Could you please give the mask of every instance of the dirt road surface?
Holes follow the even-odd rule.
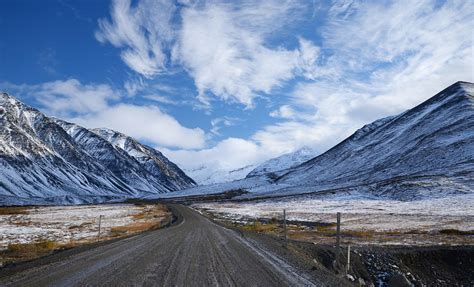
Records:
[[[180,216],[179,223],[174,226],[141,234],[128,238],[105,244],[63,257],[59,260],[35,266],[0,279],[0,286],[318,286],[322,285],[291,266],[282,259],[252,240],[243,237],[237,232],[218,225],[185,206],[175,205],[171,208]]]

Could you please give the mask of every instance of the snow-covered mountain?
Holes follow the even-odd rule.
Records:
[[[318,155],[319,153],[317,149],[310,147],[306,146],[296,151],[291,153],[284,154],[278,157],[270,159],[259,165],[249,173],[246,177],[253,177],[257,176],[266,175],[271,178],[275,178],[287,172],[290,168],[295,167],[308,160]]]
[[[192,168],[184,169],[185,173],[189,175],[200,185],[205,185],[219,183],[228,182],[245,178],[249,172],[253,170],[257,165],[248,165],[243,167],[235,169],[229,170],[216,170],[212,167],[205,166],[201,166],[196,168]]]
[[[196,185],[195,181],[184,173],[178,166],[166,158],[162,153],[155,149],[140,143],[134,139],[121,133],[108,129],[103,128],[99,129],[93,129],[92,131],[101,137],[113,144],[117,149],[124,150],[127,154],[135,159],[143,168],[163,185],[170,190],[177,190]]]
[[[328,151],[294,168],[276,180],[277,184],[316,190],[322,190],[358,187],[379,195],[407,198],[432,190],[442,190],[446,192],[472,192],[474,188],[474,83],[457,82],[421,104],[399,115],[382,119],[367,125],[357,131],[351,136]]]
[[[306,146],[294,152],[285,154],[278,157],[271,159],[260,164],[253,164],[244,166],[240,168],[228,170],[226,169],[220,169],[216,170],[213,166],[202,166],[195,168],[183,169],[189,175],[200,185],[205,185],[229,182],[246,178],[264,175],[270,178],[275,178],[287,172],[289,168],[294,167],[318,155],[319,154],[315,148]]]
[[[26,105],[5,93],[0,93],[0,204],[29,203],[45,203],[49,202],[68,203],[91,202],[130,197],[136,197],[172,191],[195,185],[193,181],[168,160],[162,160],[163,173],[158,175],[147,170],[147,166],[122,149],[109,143],[106,139],[82,127],[46,116],[37,110]],[[168,169],[176,171],[172,176],[167,175]]]

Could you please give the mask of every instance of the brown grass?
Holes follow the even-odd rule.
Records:
[[[18,226],[31,226],[32,224],[32,222],[30,221],[18,220],[14,220],[16,221],[12,221],[11,223]]]
[[[330,224],[325,224],[319,225],[315,228],[308,230],[308,227],[291,224],[287,226],[288,238],[293,240],[313,242],[315,240],[319,238],[330,238],[336,236],[336,224],[328,223]],[[283,226],[272,219],[269,223],[257,221],[248,224],[236,225],[238,227],[244,230],[262,233],[279,234],[283,234]],[[369,230],[341,230],[341,237],[352,238],[359,238],[368,239],[375,236],[376,232]]]
[[[278,230],[278,228],[277,224],[273,223],[262,223],[258,221],[253,222],[255,223],[243,225],[241,228],[244,230],[258,232],[271,232],[273,233]]]
[[[463,230],[451,229],[442,229],[444,230],[440,230],[439,233],[447,235],[474,235],[474,230],[462,231]]]
[[[57,250],[67,249],[86,244],[96,241],[96,238],[88,238],[90,239],[72,240],[67,243],[60,243],[50,240],[40,240],[36,242],[12,244],[8,245],[7,249],[0,251],[0,264],[18,262],[35,259],[52,253]],[[105,231],[101,237],[101,241],[125,236],[143,231],[160,228],[171,222],[172,218],[171,212],[163,205],[143,205],[143,211],[132,216],[134,222],[124,226],[120,226],[112,227],[108,235]],[[28,207],[4,207],[0,209],[0,214],[28,214]],[[95,224],[92,222],[85,222],[79,225],[73,225],[69,227],[70,230],[83,228],[91,224]],[[13,224],[22,225],[28,225],[32,223],[25,221],[18,221]]]
[[[28,214],[30,208],[28,207],[19,206],[17,207],[0,207],[0,215],[11,215],[24,214]]]
[[[144,206],[144,211],[131,216],[135,221],[127,225],[123,226],[112,227],[110,231],[111,237],[117,237],[149,230],[156,229],[160,228],[171,222],[172,216],[168,209],[163,205],[153,205],[152,207]]]
[[[146,215],[146,213],[144,212],[142,213],[134,214],[132,217],[137,220],[144,219]]]
[[[111,229],[112,236],[115,236],[123,234],[131,233],[135,233],[148,230],[159,228],[162,224],[159,222],[136,222],[124,226],[120,226],[111,228]]]
[[[30,243],[25,243],[9,244],[2,257],[19,258],[26,260],[37,258],[46,255],[50,253],[60,246],[54,241],[48,240],[39,240],[41,241]]]

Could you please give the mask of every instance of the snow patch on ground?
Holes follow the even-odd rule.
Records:
[[[72,241],[80,241],[95,238],[98,233],[98,228],[99,216],[102,215],[101,230],[101,235],[107,235],[110,231],[112,227],[123,226],[135,222],[134,215],[142,213],[147,208],[152,208],[149,206],[138,206],[130,204],[108,204],[110,205],[65,206],[33,207],[29,208],[25,214],[0,215],[0,249],[6,248],[9,244],[24,243],[28,243],[40,240],[51,240],[61,243],[68,243]]]
[[[337,212],[342,212],[342,228],[353,230],[396,231],[419,230],[430,231],[446,229],[474,230],[474,194],[468,194],[443,198],[427,199],[413,201],[383,200],[364,198],[357,198],[349,196],[335,196],[324,198],[311,198],[299,197],[276,200],[271,199],[247,202],[205,203],[194,204],[193,207],[205,210],[233,220],[245,220],[261,218],[281,218],[285,208],[288,220],[319,222],[334,222]]]

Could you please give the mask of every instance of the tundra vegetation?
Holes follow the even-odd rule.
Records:
[[[79,206],[47,206],[25,207],[0,207],[0,267],[11,263],[32,260],[59,251],[86,244],[92,244],[99,240],[99,219],[101,215],[100,241],[129,236],[136,233],[159,228],[171,223],[172,215],[165,205],[158,204],[131,204],[85,205]]]

